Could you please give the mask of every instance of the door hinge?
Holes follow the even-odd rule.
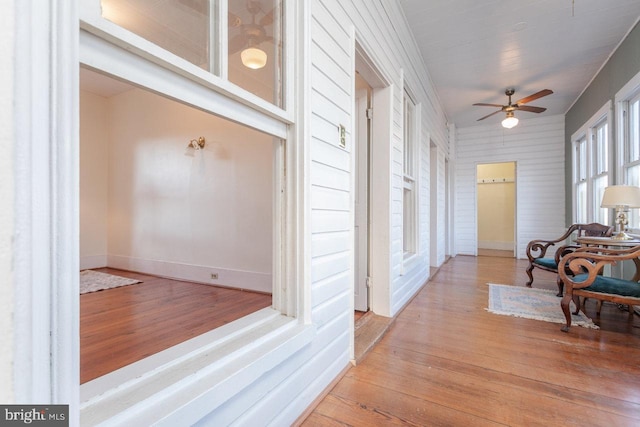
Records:
[[[372,120],[373,118],[373,109],[371,108],[367,108],[366,111],[366,117],[368,120]]]

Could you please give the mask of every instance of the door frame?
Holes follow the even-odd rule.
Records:
[[[370,208],[370,150],[372,117],[370,117],[368,112],[371,108],[373,88],[363,78],[359,77],[368,87],[356,89],[354,123],[354,141],[353,145],[354,157],[354,179],[355,183],[354,198],[354,310],[367,312],[370,308],[369,282],[370,274]],[[356,71],[356,76],[360,75]]]

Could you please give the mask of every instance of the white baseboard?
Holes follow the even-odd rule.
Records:
[[[481,249],[504,250],[514,250],[515,246],[514,242],[489,241],[478,241],[478,248]]]
[[[272,274],[226,269],[213,266],[204,266],[170,262],[135,258],[126,256],[108,255],[108,266],[114,268],[133,271],[181,280],[191,281],[201,283],[269,293],[272,293]],[[217,279],[212,279],[211,274],[218,274]]]
[[[106,267],[107,265],[107,254],[103,255],[80,256],[80,270],[99,268]]]

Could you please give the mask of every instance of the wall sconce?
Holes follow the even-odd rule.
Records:
[[[636,208],[640,207],[640,187],[624,185],[613,185],[605,188],[601,204],[601,208],[615,208],[616,212],[616,221],[615,219],[617,234],[611,238],[618,240],[629,240],[633,238],[624,232],[628,223],[627,213],[630,208]]]
[[[199,150],[204,149],[205,145],[205,139],[204,137],[200,137],[196,140],[197,139],[192,139],[187,147],[188,148],[192,148],[196,150],[196,151]]]

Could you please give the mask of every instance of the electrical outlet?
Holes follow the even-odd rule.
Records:
[[[216,273],[211,273],[211,277],[209,277],[213,280],[217,280],[218,278],[218,274]]]

